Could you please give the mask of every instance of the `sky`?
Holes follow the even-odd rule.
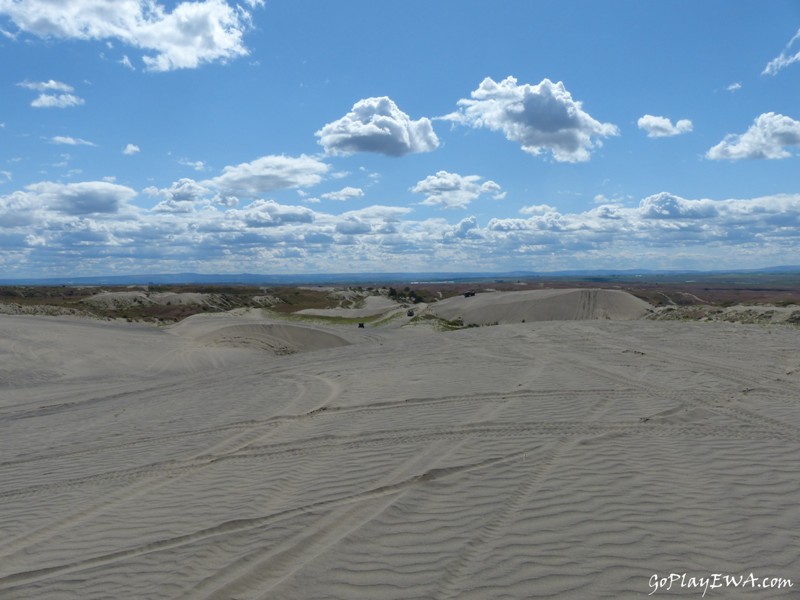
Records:
[[[295,273],[552,271],[570,269],[737,269],[800,263],[800,6],[796,0],[673,0],[647,3],[636,0],[237,0],[0,0],[0,278],[159,273]]]

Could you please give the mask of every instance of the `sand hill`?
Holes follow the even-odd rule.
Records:
[[[465,323],[482,325],[539,321],[596,319],[629,320],[641,318],[651,309],[649,304],[623,291],[599,289],[548,289],[527,291],[482,293],[469,297],[457,296],[431,305],[431,313],[448,320],[460,319]]]

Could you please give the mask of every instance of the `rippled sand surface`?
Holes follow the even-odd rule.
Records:
[[[251,322],[196,320],[170,331],[60,319],[0,315],[0,599],[177,599],[624,598],[647,597],[653,574],[749,574],[793,578],[793,590],[716,589],[716,598],[789,598],[800,590],[800,335],[795,328],[649,321],[550,321],[440,332],[425,329],[308,331]],[[673,590],[672,594],[700,597],[698,590]]]

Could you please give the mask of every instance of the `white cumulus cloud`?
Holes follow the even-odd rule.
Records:
[[[53,80],[49,80],[44,82],[34,82],[26,81],[16,84],[20,87],[41,92],[55,91],[62,92],[70,92],[75,91],[73,87],[65,83]]]
[[[164,199],[152,209],[159,212],[170,212],[175,213],[194,211],[196,203],[207,200],[211,192],[210,190],[191,179],[184,178],[175,182],[168,188],[159,189],[154,187],[145,188],[144,192],[154,196],[160,196]]]
[[[673,124],[669,118],[647,114],[639,118],[637,124],[639,128],[647,132],[648,137],[669,137],[691,132],[693,128],[692,120],[682,119]]]
[[[557,209],[551,205],[543,204],[538,205],[532,205],[524,206],[519,210],[520,214],[529,215],[544,215],[550,213],[556,213]]]
[[[242,218],[246,225],[253,228],[274,227],[291,224],[312,223],[314,219],[314,212],[306,207],[282,205],[272,200],[256,200],[243,210],[231,209],[228,214]]]
[[[242,38],[251,26],[251,12],[240,5],[230,4],[224,0],[206,0],[177,2],[170,11],[165,4],[154,0],[23,0],[0,0],[0,15],[6,15],[20,31],[47,39],[116,40],[149,53],[142,57],[147,69],[153,71],[167,71],[186,68],[195,68],[205,63],[229,60],[249,54]],[[248,5],[251,9],[263,3],[249,0]]]
[[[348,186],[338,191],[326,193],[321,195],[321,198],[342,201],[350,199],[363,197],[364,193],[362,189]]]
[[[140,147],[134,144],[130,143],[128,144],[127,144],[123,150],[123,154],[128,155],[132,155],[140,152]]]
[[[336,224],[335,231],[338,233],[346,235],[357,235],[369,233],[372,231],[371,225],[356,216],[347,216]]]
[[[53,80],[41,82],[34,82],[26,81],[16,84],[21,87],[41,93],[31,102],[31,106],[37,108],[64,108],[83,105],[85,100],[71,93],[75,88],[65,83]],[[0,14],[2,14],[1,6],[4,0],[0,0]]]
[[[713,160],[766,159],[780,159],[790,157],[791,153],[786,150],[786,146],[800,146],[800,122],[784,115],[769,112],[760,115],[744,134],[729,134],[718,144],[709,149],[706,153],[706,157]]]
[[[618,127],[610,123],[600,123],[583,110],[581,102],[574,100],[562,82],[553,83],[548,78],[535,85],[526,84],[518,85],[515,77],[509,77],[498,83],[487,76],[471,95],[471,99],[458,100],[459,111],[442,118],[478,128],[482,127],[494,131],[502,132],[509,141],[520,143],[523,150],[533,155],[538,155],[549,152],[557,162],[580,162],[589,160],[591,151],[602,144],[598,138],[619,135]]]
[[[424,118],[414,121],[405,113],[388,97],[374,97],[360,100],[353,107],[351,111],[341,118],[325,125],[315,133],[327,153],[346,155],[358,152],[373,152],[393,156],[432,151],[438,147],[439,141],[434,131],[430,119]]]
[[[666,192],[662,192],[642,199],[639,205],[639,212],[643,218],[664,219],[705,219],[717,216],[719,211],[712,200],[688,200]]]
[[[480,238],[481,236],[477,219],[475,216],[470,216],[463,219],[456,224],[449,228],[444,229],[442,236],[445,241],[461,240],[469,238]]]
[[[117,213],[126,202],[136,196],[136,191],[126,186],[100,181],[91,181],[87,182],[65,184],[53,182],[42,182],[29,185],[24,188],[31,202],[46,209],[70,215],[87,215],[101,213]]]
[[[217,189],[225,195],[234,195],[257,196],[263,193],[280,189],[308,187],[318,184],[329,170],[330,166],[314,157],[303,155],[296,157],[281,155],[268,155],[246,163],[225,167],[221,175],[203,182],[204,185]]]
[[[505,196],[500,187],[496,182],[489,180],[480,183],[482,177],[475,175],[464,176],[442,170],[420,181],[410,189],[413,192],[427,195],[422,204],[438,206],[445,208],[465,208],[473,201],[485,194],[490,194],[495,199],[501,199]]]
[[[31,102],[31,106],[35,108],[65,108],[82,105],[86,102],[83,99],[72,94],[61,94],[55,95],[45,94],[41,94]]]

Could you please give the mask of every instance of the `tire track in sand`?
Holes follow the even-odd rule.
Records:
[[[511,495],[495,512],[494,516],[482,526],[478,528],[462,548],[461,554],[446,568],[443,578],[439,582],[434,597],[444,599],[458,598],[463,590],[466,574],[471,571],[470,566],[479,556],[497,537],[503,527],[517,510],[522,507],[527,500],[544,481],[558,459],[567,449],[576,445],[582,438],[572,437],[560,437],[544,461],[526,474]],[[587,416],[587,421],[593,421],[605,412],[614,399],[605,397],[597,401]]]
[[[100,500],[23,535],[6,541],[0,549],[0,557],[11,563],[14,555],[34,545],[54,537],[60,533],[92,518],[107,512],[117,506],[143,496],[218,461],[225,456],[238,451],[255,442],[262,441],[272,434],[276,428],[287,421],[269,419],[249,427],[244,431],[179,461],[170,461],[115,473],[92,476],[39,488],[39,491],[51,491],[93,483],[115,481],[132,477],[138,479],[102,496]],[[335,400],[340,392],[339,386],[322,377],[312,376],[328,385],[330,389],[322,402],[322,407]],[[292,402],[296,402],[308,393],[308,388],[300,382],[298,392]],[[7,492],[0,494],[0,498],[18,495]]]
[[[715,413],[724,415],[757,431],[768,433],[773,436],[794,441],[800,441],[800,429],[796,425],[766,416],[741,407],[721,403],[698,394],[691,394],[683,390],[675,390],[674,393],[660,392],[655,396],[672,399],[678,398],[680,403],[702,407]],[[576,365],[581,371],[592,373],[605,380],[624,384],[632,388],[641,390],[649,394],[653,393],[652,387],[622,373],[618,370],[607,369],[575,353],[564,357],[564,360]],[[684,364],[694,365],[693,357],[685,357],[655,349],[651,352],[656,356],[663,355],[662,360],[670,360]],[[738,372],[731,369],[725,369],[729,373],[725,378],[744,385],[749,380]],[[704,365],[716,368],[715,363],[706,361]],[[731,428],[731,436],[738,437],[736,431]],[[780,390],[786,387],[779,385]],[[604,348],[611,348],[607,344]],[[702,360],[697,364],[703,364]]]
[[[17,572],[0,577],[0,590],[8,590],[39,581],[116,563],[128,558],[178,547],[215,537],[266,527],[281,521],[303,514],[325,511],[339,507],[396,494],[419,483],[454,476],[471,470],[489,467],[496,464],[519,458],[524,452],[453,467],[428,470],[392,484],[376,487],[357,493],[319,502],[311,503],[259,517],[228,520],[216,525],[187,534],[169,537],[126,549],[101,554],[91,557],[55,566]]]
[[[649,422],[639,420],[616,423],[588,423],[581,421],[537,421],[512,423],[487,421],[463,426],[399,429],[363,432],[355,434],[330,434],[307,438],[298,442],[284,442],[261,446],[250,445],[219,455],[199,455],[191,459],[167,461],[129,469],[80,477],[64,481],[18,489],[0,493],[0,498],[6,498],[54,492],[89,484],[97,484],[125,480],[164,476],[174,479],[190,472],[221,461],[272,458],[291,456],[313,455],[344,448],[378,447],[448,440],[538,436],[555,437],[608,434],[631,435],[718,437],[728,439],[762,439],[769,438],[795,440],[795,436],[783,428],[770,428],[760,421],[747,422],[748,428],[699,422],[677,423]]]
[[[376,510],[366,508],[360,504],[346,510],[337,509],[322,517],[310,534],[304,533],[284,541],[278,549],[259,549],[238,559],[234,567],[211,575],[185,595],[181,596],[181,600],[224,600],[250,593],[266,594],[346,537],[359,529],[388,509],[408,488],[401,488],[386,501],[380,502]],[[409,481],[426,481],[462,471],[464,466],[444,468],[433,468],[462,448],[465,439],[435,438],[421,440],[431,444],[423,451],[415,454],[378,479],[378,487],[392,487],[398,479]],[[484,420],[496,414],[510,400],[504,396],[500,404],[482,404],[475,413],[467,416],[465,421]],[[389,431],[388,445],[397,446],[399,438]],[[359,433],[344,437],[354,439],[366,434]],[[482,462],[494,464],[509,457]],[[400,404],[392,402],[392,406],[410,406],[406,401]],[[422,475],[416,475],[421,469],[425,469]],[[356,447],[350,443],[348,449]]]

